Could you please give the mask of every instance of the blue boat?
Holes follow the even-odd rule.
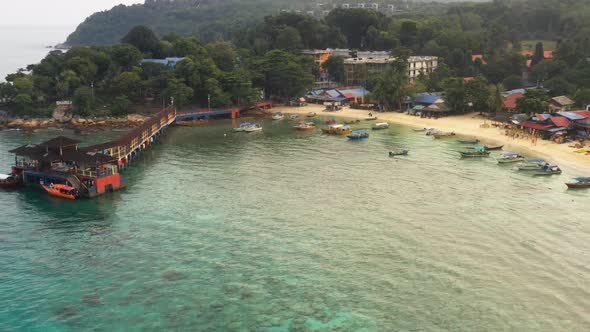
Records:
[[[353,140],[364,139],[369,137],[369,133],[365,130],[354,130],[351,134],[347,135],[348,138]]]
[[[409,151],[410,150],[403,149],[401,150],[397,150],[389,151],[389,156],[392,157],[397,156],[401,156],[408,155]]]

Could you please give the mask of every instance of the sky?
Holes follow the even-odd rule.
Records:
[[[143,0],[0,0],[0,24],[7,25],[21,24],[24,25],[71,25],[76,26],[93,13],[98,11],[107,10],[119,4],[128,4],[143,3]]]

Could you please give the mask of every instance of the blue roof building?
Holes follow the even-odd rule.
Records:
[[[175,67],[177,63],[185,59],[185,57],[179,58],[181,57],[168,57],[164,59],[154,59],[150,58],[142,60],[142,63],[156,63],[164,65],[171,67]]]

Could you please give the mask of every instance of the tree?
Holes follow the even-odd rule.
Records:
[[[130,72],[126,71],[119,74],[113,79],[111,88],[112,88],[114,93],[120,93],[126,96],[132,96],[134,95],[138,97],[141,80],[141,78],[139,74],[135,72]]]
[[[73,100],[73,104],[75,108],[79,113],[81,115],[87,116],[92,115],[94,108],[95,99],[91,89],[86,86],[81,86],[74,91]]]
[[[338,28],[346,37],[349,48],[363,48],[368,29],[372,26],[379,28],[384,19],[384,15],[377,12],[360,9],[349,9],[337,8],[332,10],[325,19],[328,24]]]
[[[209,54],[215,63],[221,70],[225,71],[229,71],[233,70],[236,65],[236,61],[237,55],[236,51],[232,45],[228,42],[218,42],[207,45],[207,47]]]
[[[373,94],[386,111],[392,111],[396,109],[401,109],[404,102],[408,95],[407,62],[399,59],[391,63],[390,67],[384,71],[378,74],[374,83],[373,90]]]
[[[290,52],[295,53],[303,49],[303,45],[302,38],[298,30],[294,28],[290,27],[285,27],[279,32],[275,40],[274,44],[274,48],[281,49]]]
[[[260,79],[259,84],[264,87],[267,95],[275,95],[283,98],[287,98],[299,96],[312,86],[314,81],[309,68],[304,67],[302,58],[286,52],[282,50],[273,50],[268,52],[260,59],[256,63],[253,69],[253,75],[255,80]]]
[[[542,91],[538,90],[527,90],[526,94],[523,97],[516,100],[516,111],[523,113],[532,113],[534,114],[539,113],[543,113],[547,112],[548,108],[548,104],[546,95]]]
[[[402,47],[410,48],[415,46],[417,40],[418,32],[417,23],[414,21],[406,21],[402,23],[400,30],[400,42]]]
[[[168,87],[162,92],[162,96],[167,102],[171,102],[173,97],[174,101],[174,105],[180,108],[186,106],[190,101],[193,96],[194,90],[184,84],[181,80],[177,79],[170,79],[168,82]]]
[[[477,77],[464,85],[467,99],[471,104],[471,108],[479,112],[489,112],[489,101],[491,93],[488,83],[486,79],[482,77]]]
[[[114,63],[115,63],[124,70],[131,70],[135,66],[139,64],[143,57],[141,53],[135,46],[128,44],[123,44],[119,45],[114,45],[111,49],[110,53]]]
[[[344,83],[346,79],[345,73],[344,62],[344,58],[339,56],[330,56],[327,60],[322,63],[321,68],[327,71],[331,78],[335,81],[340,83]]]
[[[533,66],[537,64],[543,60],[544,58],[544,49],[543,44],[542,42],[538,42],[535,47],[535,51],[533,56],[532,57],[531,66]]]
[[[32,98],[30,94],[24,93],[21,93],[17,94],[14,101],[18,111],[22,113],[23,112],[25,112],[29,110],[32,104]]]
[[[152,30],[145,26],[139,25],[130,30],[122,39],[121,42],[125,44],[130,44],[136,47],[140,51],[149,57],[153,57],[157,58],[161,57],[162,53],[160,42],[158,38]]]
[[[112,110],[112,114],[117,116],[121,116],[129,114],[129,112],[132,106],[132,103],[130,99],[126,96],[124,95],[120,95],[122,96],[115,97],[113,101],[111,106]]]
[[[493,89],[493,91],[490,96],[488,102],[488,109],[491,114],[496,114],[501,113],[504,107],[504,99],[502,95],[502,86],[500,85],[496,85]]]
[[[452,111],[460,113],[465,113],[468,109],[467,98],[467,94],[465,89],[464,80],[461,78],[449,78],[440,83],[444,89],[445,95],[445,103]]]
[[[583,107],[589,104],[590,104],[590,89],[584,88],[585,89],[581,89],[577,90],[574,96],[574,100],[575,100],[577,105],[581,107]]]
[[[507,77],[502,81],[502,84],[506,90],[512,90],[517,89],[522,87],[522,79],[520,76],[516,75],[511,75]]]

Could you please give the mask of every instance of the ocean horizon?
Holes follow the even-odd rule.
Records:
[[[5,77],[9,74],[14,73],[21,68],[25,68],[29,65],[38,63],[52,50],[47,46],[54,46],[64,42],[69,34],[75,30],[75,25],[70,24],[42,25],[26,25],[0,24],[0,30],[6,33],[0,33],[0,45],[2,46],[0,52],[0,82],[5,81]]]

